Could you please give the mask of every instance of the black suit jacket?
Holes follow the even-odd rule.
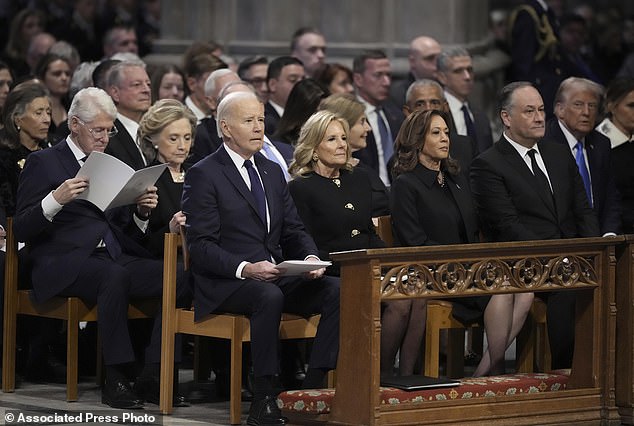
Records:
[[[253,157],[260,174],[265,191],[270,219],[269,230],[258,215],[255,200],[225,148],[221,146],[217,151],[196,164],[186,173],[182,204],[183,210],[187,217],[187,234],[195,283],[196,318],[200,318],[213,311],[246,282],[235,277],[238,266],[244,261],[253,262],[273,259],[278,262],[288,259],[303,259],[309,255],[319,256],[317,249],[299,217],[281,170],[278,165],[258,153]]]
[[[409,87],[416,79],[410,71],[405,78],[393,81],[390,87],[390,97],[394,104],[400,106],[405,104],[407,90]]]
[[[159,197],[157,206],[152,212],[150,216],[146,235],[142,242],[145,247],[157,258],[162,259],[164,250],[164,234],[170,232],[169,227],[169,223],[175,213],[181,210],[182,187],[183,183],[175,183],[172,178],[170,171],[166,169],[157,181],[155,185],[157,188]],[[154,165],[159,163],[155,161]]]
[[[481,153],[485,151],[493,145],[493,139],[490,121],[488,117],[484,111],[478,109],[472,108],[471,111],[474,117],[474,125],[477,139],[477,143],[478,153]]]
[[[395,178],[390,192],[391,206],[391,213],[395,240],[399,245],[410,246],[468,243],[478,242],[479,227],[467,179],[461,174],[453,176],[448,173],[444,173],[446,185],[455,201],[455,206],[464,226],[464,235],[459,226],[453,226],[449,218],[453,216],[446,210],[446,196],[436,183],[437,174],[418,164],[413,171],[399,175]]]
[[[614,174],[612,169],[610,140],[595,130],[585,136],[585,145],[588,158],[589,170],[591,177],[593,201],[593,208],[598,217],[600,229],[602,234],[610,232],[621,233],[621,210],[620,197],[616,188]],[[545,139],[562,144],[569,150],[569,145],[557,119],[553,119],[547,123]]]
[[[42,211],[41,201],[64,181],[75,176],[80,166],[65,140],[50,148],[30,154],[20,178],[17,199],[17,209],[14,225],[14,231],[18,240],[26,242],[32,267],[32,282],[35,296],[38,301],[44,301],[60,292],[76,280],[83,262],[91,255],[110,227],[124,252],[134,256],[149,257],[149,253],[136,242],[144,236],[133,221],[131,208],[125,207],[109,210],[105,213],[91,203],[84,200],[75,200],[65,205],[54,217],[52,222],[46,219]]]
[[[222,143],[222,141],[217,132],[216,120],[212,117],[205,117],[196,128],[196,133],[194,138],[194,142],[191,148],[190,153],[185,163],[186,168],[188,168],[208,155],[216,151]]]
[[[272,137],[276,130],[281,117],[276,110],[269,102],[264,103],[265,123],[265,134],[270,138]]]
[[[540,141],[538,147],[546,166],[552,187],[555,210],[550,208],[547,200],[535,183],[535,178],[530,169],[513,146],[502,136],[492,148],[481,154],[471,164],[471,187],[483,231],[489,240],[498,241],[516,241],[540,239],[552,239],[599,236],[599,228],[595,213],[589,206],[582,181],[575,162],[567,148],[557,144]]]
[[[104,152],[119,159],[131,167],[135,170],[139,170],[146,167],[141,153],[138,148],[135,141],[136,135],[130,135],[123,124],[117,119],[114,124],[118,131],[117,135],[111,138]]]
[[[373,131],[368,133],[366,140],[367,145],[365,148],[355,152],[353,155],[366,165],[378,172],[379,168],[378,155],[375,137]],[[401,109],[393,104],[389,101],[387,101],[382,104],[383,111],[387,119],[393,139],[395,141],[402,123],[405,117]],[[390,170],[388,170],[388,175],[391,176]]]

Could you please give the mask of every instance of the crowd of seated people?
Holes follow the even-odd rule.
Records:
[[[197,41],[183,52],[181,63],[147,64],[143,61],[158,33],[152,2],[130,2],[132,8],[101,11],[93,0],[79,0],[65,15],[38,8],[15,10],[4,34],[0,66],[0,244],[4,242],[4,217],[15,216],[17,238],[27,246],[20,253],[33,270],[31,279],[19,285],[33,288],[39,301],[58,295],[74,295],[118,311],[132,295],[159,296],[163,233],[186,229],[192,252],[192,278],[182,275],[179,302],[186,305],[196,293],[197,315],[213,312],[243,313],[251,317],[253,373],[252,421],[285,424],[273,401],[280,368],[274,335],[279,312],[322,313],[322,324],[311,353],[297,371],[304,387],[319,387],[336,360],[339,270],[336,264],[295,279],[282,278],[274,265],[289,255],[308,260],[328,260],[330,251],[383,247],[371,219],[391,214],[396,245],[409,246],[580,237],[634,232],[634,177],[629,163],[634,145],[634,76],[626,73],[634,43],[611,37],[622,21],[587,9],[560,10],[548,1],[527,0],[513,10],[495,12],[496,45],[511,57],[496,117],[487,117],[471,98],[477,69],[469,51],[461,47],[445,46],[425,34],[411,40],[407,78],[395,80],[391,58],[379,49],[361,50],[351,61],[352,68],[328,60],[326,36],[316,27],[299,28],[292,36],[288,54],[276,57],[253,56],[235,64],[216,43]],[[454,314],[466,323],[480,320],[486,328],[488,344],[475,375],[505,373],[504,352],[521,328],[534,297],[542,297],[548,305],[549,325],[554,368],[571,367],[574,296],[555,293],[478,298],[455,304]],[[119,319],[108,316],[99,323],[100,332],[121,333],[116,348],[103,346],[107,372],[102,401],[114,407],[138,408],[145,402],[157,403],[158,360],[156,323],[141,367],[129,339],[135,339]],[[132,206],[101,212],[76,199],[91,183],[74,176],[92,150],[108,153],[136,170],[163,163],[168,167]],[[383,304],[382,374],[410,375],[418,372],[426,308],[423,301],[396,301]],[[56,287],[44,290],[41,281],[56,250],[76,255],[84,263]],[[79,236],[80,251],[67,250],[64,234],[79,216],[91,233]],[[107,279],[94,280],[104,270],[114,270],[126,290],[113,296]],[[29,362],[50,366],[49,349],[32,344]],[[32,328],[33,341],[46,347],[48,324]],[[149,276],[146,288],[137,288],[128,282],[136,275]],[[535,25],[542,25],[550,37],[535,40]],[[503,134],[494,142],[493,121],[502,123]],[[53,158],[68,164],[66,169],[55,168]],[[272,301],[266,312],[259,312],[263,300]],[[507,28],[508,38],[500,36],[499,26]],[[173,402],[186,404],[178,394]],[[90,290],[78,288],[90,281]]]

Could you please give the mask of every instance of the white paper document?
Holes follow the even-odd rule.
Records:
[[[77,173],[76,177],[89,177],[89,187],[76,198],[84,199],[94,204],[103,211],[112,208],[125,205],[134,204],[136,199],[145,192],[148,187],[154,185],[167,166],[166,164],[157,165],[136,171],[118,159],[105,153],[94,151],[89,155],[87,160]]]
[[[332,262],[326,261],[319,261],[289,260],[276,265],[275,268],[282,271],[281,276],[293,276],[325,267],[330,266]]]

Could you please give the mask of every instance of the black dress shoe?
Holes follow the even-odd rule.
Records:
[[[143,400],[138,397],[132,390],[130,384],[126,381],[120,381],[122,380],[111,383],[106,382],[102,391],[102,403],[106,404],[113,408],[124,409],[138,409],[143,407]]]
[[[286,424],[288,420],[287,418],[282,416],[281,412],[277,405],[275,396],[266,396],[265,398],[252,403],[249,411],[249,415],[247,420],[247,424],[253,426],[281,426]]]
[[[159,380],[153,377],[142,377],[137,378],[134,388],[135,391],[140,398],[145,401],[156,405],[160,405],[160,385]],[[190,405],[188,401],[185,397],[174,392],[173,397],[173,407],[187,407]]]

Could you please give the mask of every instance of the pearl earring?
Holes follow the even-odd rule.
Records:
[[[18,125],[16,125],[16,128],[19,133],[21,129],[22,128]]]
[[[158,150],[158,145],[154,145],[154,147],[153,145],[154,149]]]

